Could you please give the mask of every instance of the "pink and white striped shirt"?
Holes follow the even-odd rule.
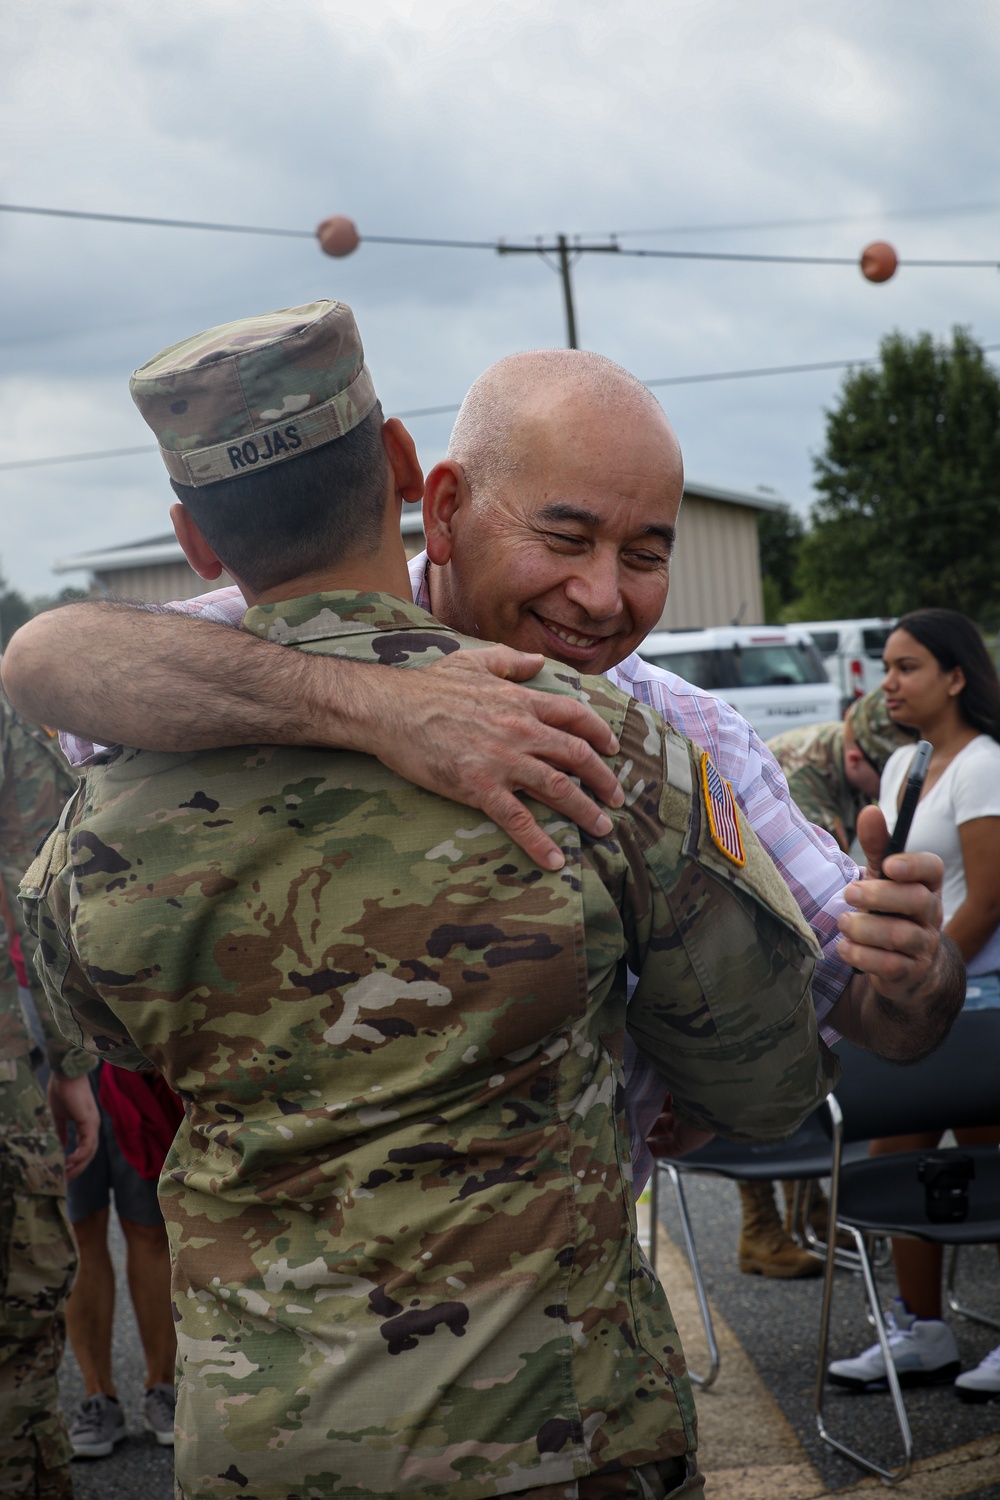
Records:
[[[837,1040],[837,1033],[823,1023],[853,973],[836,954],[837,918],[847,907],[843,897],[844,887],[858,875],[858,868],[827,833],[808,823],[791,800],[787,784],[777,761],[745,720],[728,705],[672,673],[649,664],[634,653],[605,674],[610,682],[660,713],[665,720],[710,754],[718,772],[731,783],[737,802],[790,889],[823,951],[813,980],[813,999],[822,1034],[827,1041]],[[636,1193],[640,1191],[651,1171],[652,1159],[644,1142],[663,1104],[667,1086],[626,1037],[626,1105],[631,1139]],[[232,586],[167,606],[171,610],[237,628],[247,607],[237,587]],[[428,556],[424,552],[410,561],[409,569],[415,604],[430,611]],[[59,737],[73,765],[87,765],[102,748],[68,734]]]

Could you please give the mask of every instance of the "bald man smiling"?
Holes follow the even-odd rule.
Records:
[[[670,563],[683,488],[683,467],[679,443],[660,405],[644,385],[599,356],[555,351],[511,356],[490,368],[471,388],[454,427],[447,458],[429,473],[424,500],[432,611],[461,630],[562,660],[585,673],[605,672],[624,659],[659,622],[667,593]]]

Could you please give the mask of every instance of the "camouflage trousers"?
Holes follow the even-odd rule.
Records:
[[[28,1497],[32,1500],[71,1500],[70,1447],[58,1400],[57,1372],[65,1344],[65,1303],[77,1265],[75,1244],[65,1211],[65,1180],[62,1151],[28,1057],[0,1060],[0,1378],[0,1500]]]
[[[618,1469],[614,1472],[591,1474],[584,1479],[511,1493],[504,1500],[704,1500],[704,1479],[697,1469],[693,1453],[686,1458],[671,1459],[630,1469]]]

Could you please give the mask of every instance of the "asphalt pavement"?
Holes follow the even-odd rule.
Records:
[[[173,1500],[173,1449],[159,1446],[152,1434],[143,1430],[142,1403],[145,1392],[145,1364],[125,1279],[124,1246],[116,1217],[112,1211],[110,1241],[117,1274],[117,1292],[113,1345],[113,1367],[120,1401],[125,1414],[128,1436],[107,1459],[77,1459],[72,1465],[75,1500]],[[60,1389],[63,1407],[69,1421],[84,1392],[77,1362],[68,1348],[60,1373]]]
[[[723,1352],[719,1376],[711,1390],[696,1395],[709,1500],[811,1500],[815,1494],[882,1492],[879,1480],[862,1481],[862,1471],[818,1440],[813,1407],[823,1278],[784,1281],[740,1274],[736,1256],[740,1219],[737,1187],[726,1180],[688,1175],[684,1185],[703,1274],[712,1308],[732,1342]],[[900,1492],[927,1500],[962,1496],[971,1500],[997,1500],[1000,1495],[1000,1403],[972,1405],[961,1402],[950,1385],[904,1391],[918,1471]],[[850,1445],[895,1467],[902,1453],[889,1393],[857,1394],[831,1389],[824,1405],[827,1428]],[[694,1368],[706,1368],[705,1344],[693,1299],[673,1193],[664,1178],[660,1195],[660,1218],[667,1235],[658,1270],[675,1310],[688,1358]],[[833,1295],[829,1358],[850,1357],[875,1341],[859,1275],[838,1271]],[[992,1246],[963,1249],[956,1283],[959,1297],[1000,1322],[1000,1262]],[[974,1365],[1000,1340],[1000,1331],[955,1316],[952,1320],[964,1369]],[[768,1402],[779,1416],[771,1440],[781,1460],[771,1466],[761,1436],[768,1420]],[[735,1486],[749,1452],[751,1468],[776,1470],[770,1483],[756,1485],[750,1472]],[[876,1273],[884,1307],[896,1291],[890,1265]],[[787,1485],[776,1471],[785,1467]]]

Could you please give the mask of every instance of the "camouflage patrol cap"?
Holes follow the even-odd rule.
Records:
[[[913,743],[917,736],[915,731],[897,725],[890,719],[881,688],[877,688],[855,701],[847,711],[845,718],[861,751],[880,775],[890,755],[901,746]]]
[[[375,407],[377,399],[353,313],[347,305],[329,299],[215,326],[162,351],[133,374],[129,390],[142,415],[155,434],[169,474],[183,485],[198,487],[249,474],[331,442],[357,426]]]

